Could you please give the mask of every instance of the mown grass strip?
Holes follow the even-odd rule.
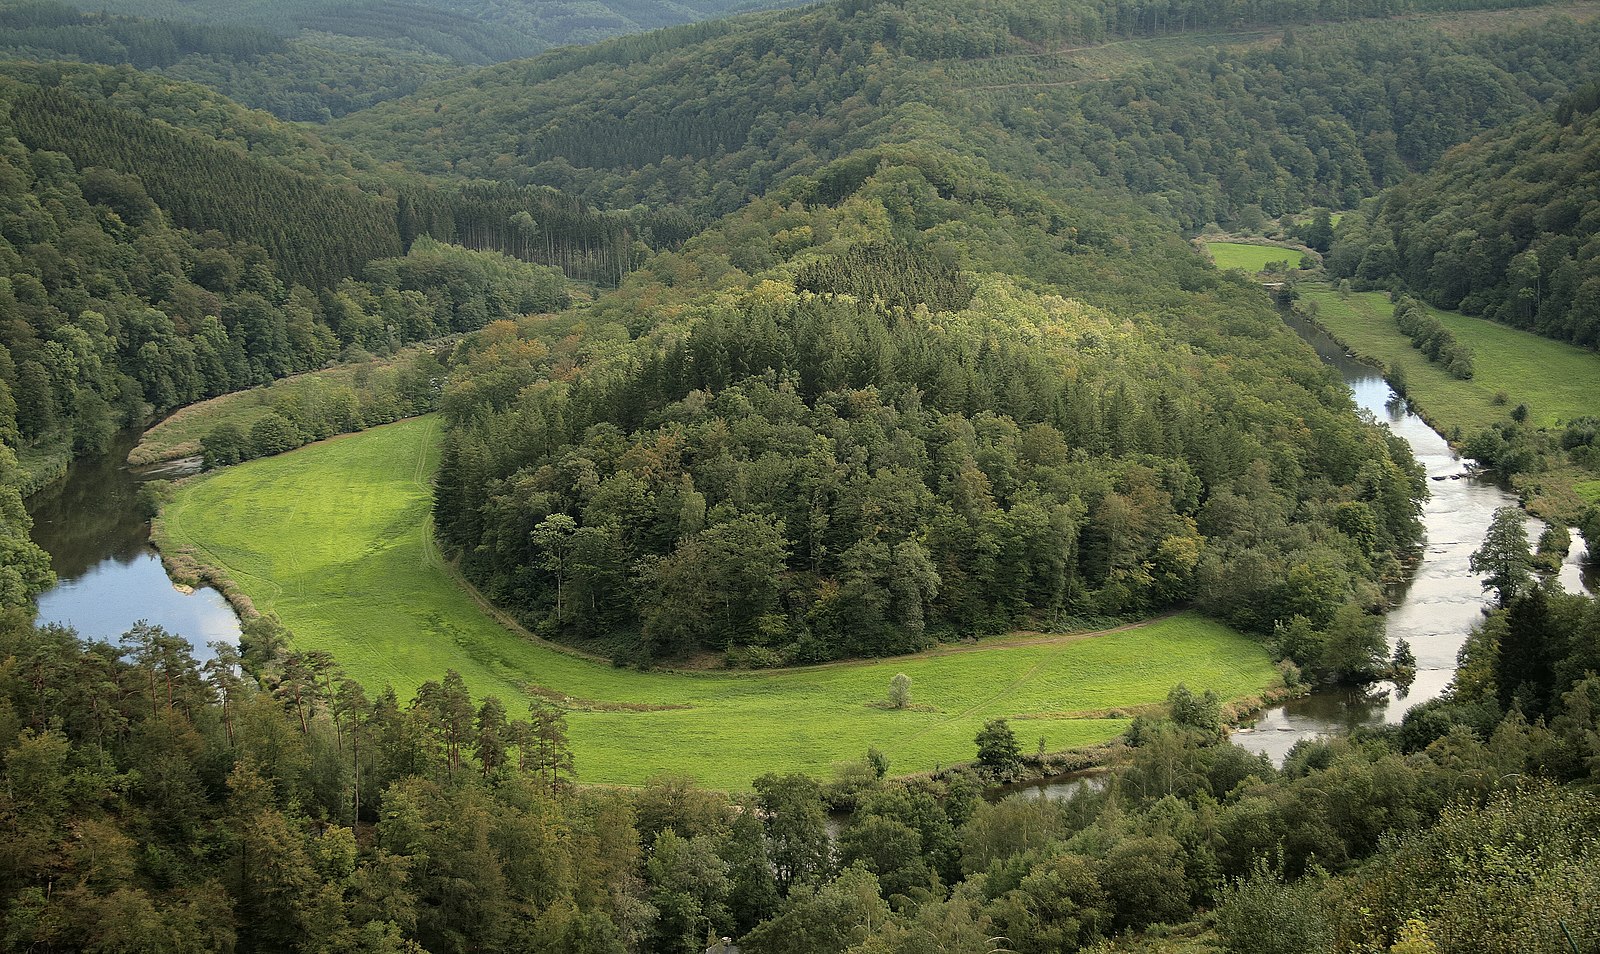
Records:
[[[1218,269],[1239,269],[1253,274],[1265,270],[1269,264],[1274,262],[1287,263],[1290,268],[1297,268],[1304,253],[1296,249],[1280,246],[1231,242],[1206,242],[1205,247]]]

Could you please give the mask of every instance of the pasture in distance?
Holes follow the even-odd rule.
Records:
[[[1297,249],[1280,246],[1233,242],[1206,242],[1205,247],[1217,267],[1222,270],[1237,269],[1253,274],[1265,270],[1270,263],[1286,263],[1290,269],[1297,268],[1303,253]]]

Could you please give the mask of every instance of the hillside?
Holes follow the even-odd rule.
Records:
[[[1000,171],[1082,194],[1077,204],[1103,204],[1092,193],[1133,194],[1154,213],[1187,228],[1256,211],[1273,217],[1316,205],[1346,207],[1436,160],[1445,149],[1593,78],[1597,27],[1576,23],[1536,27],[1562,10],[1534,8],[1480,36],[1455,36],[1459,15],[1292,30],[1238,50],[1208,41],[1206,32],[1147,61],[1133,55],[1109,67],[1114,79],[1071,68],[1078,48],[1117,36],[1105,23],[1066,12],[1040,19],[996,2],[964,16],[931,0],[911,6],[831,4],[741,21],[740,29],[658,43],[626,38],[585,50],[493,67],[338,121],[328,134],[426,172],[548,184],[612,206],[673,202],[701,215],[723,215],[795,175],[808,175],[851,151],[885,143],[954,142]]]
[[[1517,205],[1481,227],[1539,226],[1528,247],[1585,262],[1586,219],[1540,185],[1574,162],[1600,66],[1600,3],[1496,7],[1478,0],[845,0],[676,27],[462,71],[542,41],[539,4],[125,1],[165,24],[33,7],[44,28],[0,18],[26,56],[77,47],[249,89],[287,114],[376,104],[313,130],[244,108],[219,92],[126,65],[8,61],[0,69],[0,950],[257,954],[698,954],[734,937],[745,954],[1543,954],[1600,949],[1600,603],[1538,577],[1519,507],[1452,520],[1484,542],[1442,588],[1419,519],[1429,486],[1407,443],[1366,413],[1248,275],[1216,268],[1189,237],[1299,231],[1334,267],[1414,187],[1492,207],[1494,165]],[[34,620],[49,561],[30,541],[16,460],[92,454],[154,413],[343,361],[348,365],[174,420],[167,438],[198,442],[214,474],[139,495],[162,503],[157,538],[185,584],[210,579],[242,610],[240,643],[201,646],[143,621],[112,646]],[[1483,391],[1544,370],[1483,354],[1516,335],[1590,362],[1570,346],[1336,286],[1318,293],[1396,341],[1419,371],[1466,383],[1506,454],[1593,397],[1564,380],[1545,410]],[[1265,722],[1322,724],[1274,762],[1228,740],[1253,693],[1317,693]],[[1384,638],[1391,601],[1430,614],[1443,598],[1473,617],[1458,655]],[[723,6],[579,6],[572,37],[614,15],[695,17]],[[1574,466],[1600,460],[1600,426],[1578,419],[1558,437]],[[1013,783],[1092,766],[1099,774],[1011,796]],[[1550,527],[1538,559],[1558,563],[1572,540]]]
[[[1454,149],[1433,171],[1408,181],[1383,196],[1369,215],[1342,221],[1330,260],[1332,273],[1364,284],[1412,289],[1435,304],[1590,348],[1600,345],[1600,139],[1600,87],[1591,84],[1532,117]]]
[[[519,4],[460,0],[298,0],[282,3],[176,2],[172,0],[118,0],[70,5],[52,0],[5,0],[0,3],[0,50],[10,57],[130,65],[211,86],[244,103],[296,121],[324,121],[415,90],[427,81],[459,76],[476,66],[529,56],[551,48],[722,17],[747,10],[786,5],[782,0],[687,0],[665,3],[612,0],[608,3],[549,0]]]

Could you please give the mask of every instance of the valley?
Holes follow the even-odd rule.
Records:
[[[1600,606],[1590,545],[1600,531],[1600,3],[1526,0],[827,0],[813,5],[465,0],[119,1],[92,13],[47,0],[0,0],[0,952],[243,954],[1569,954],[1600,947]]]
[[[837,663],[772,673],[633,672],[508,629],[485,613],[443,562],[428,530],[429,482],[437,465],[439,420],[420,417],[228,470],[186,486],[164,512],[157,538],[164,551],[186,551],[230,576],[259,612],[275,612],[293,632],[296,649],[328,652],[374,693],[392,685],[406,701],[421,683],[453,668],[475,694],[498,695],[513,714],[523,714],[531,700],[555,700],[568,709],[575,757],[583,778],[597,784],[638,784],[665,771],[683,774],[709,786],[739,790],[750,783],[750,766],[823,775],[877,747],[898,773],[921,773],[968,759],[971,735],[989,718],[1011,717],[1030,745],[1041,739],[1050,752],[1101,744],[1124,732],[1133,713],[1161,702],[1179,680],[1230,701],[1255,696],[1278,679],[1264,651],[1244,637],[1193,615],[1182,615],[1103,635],[1000,637],[887,660]],[[910,675],[914,708],[903,712],[880,707],[892,675]]]

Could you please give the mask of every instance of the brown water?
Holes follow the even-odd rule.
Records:
[[[1391,648],[1400,637],[1409,641],[1418,659],[1418,676],[1408,692],[1402,694],[1385,682],[1364,690],[1348,689],[1322,691],[1266,712],[1253,729],[1234,734],[1234,741],[1250,751],[1264,753],[1279,763],[1297,740],[1347,732],[1359,726],[1397,723],[1412,706],[1440,695],[1453,679],[1459,649],[1490,603],[1478,577],[1469,570],[1470,555],[1480,547],[1496,508],[1518,505],[1518,499],[1492,479],[1471,474],[1441,435],[1408,409],[1375,369],[1350,357],[1331,337],[1298,316],[1289,315],[1285,321],[1343,376],[1358,406],[1407,442],[1427,473],[1430,495],[1421,514],[1426,536],[1421,557],[1409,579],[1391,590],[1392,608],[1386,619],[1386,634]],[[1586,567],[1586,552],[1581,536],[1573,534],[1573,547],[1558,577],[1568,592],[1593,592],[1595,584],[1593,567]],[[1529,533],[1535,540],[1543,528],[1538,521],[1529,519]]]
[[[144,478],[177,476],[172,467],[134,472],[125,463],[127,453],[138,440],[138,432],[123,433],[107,456],[72,463],[65,478],[29,497],[25,503],[34,520],[33,540],[49,553],[60,582],[39,598],[38,622],[73,626],[82,636],[113,641],[142,619],[188,639],[200,660],[211,658],[210,642],[238,643],[239,620],[220,594],[208,587],[187,595],[174,589],[149,541],[150,526],[138,503],[138,486]]]

